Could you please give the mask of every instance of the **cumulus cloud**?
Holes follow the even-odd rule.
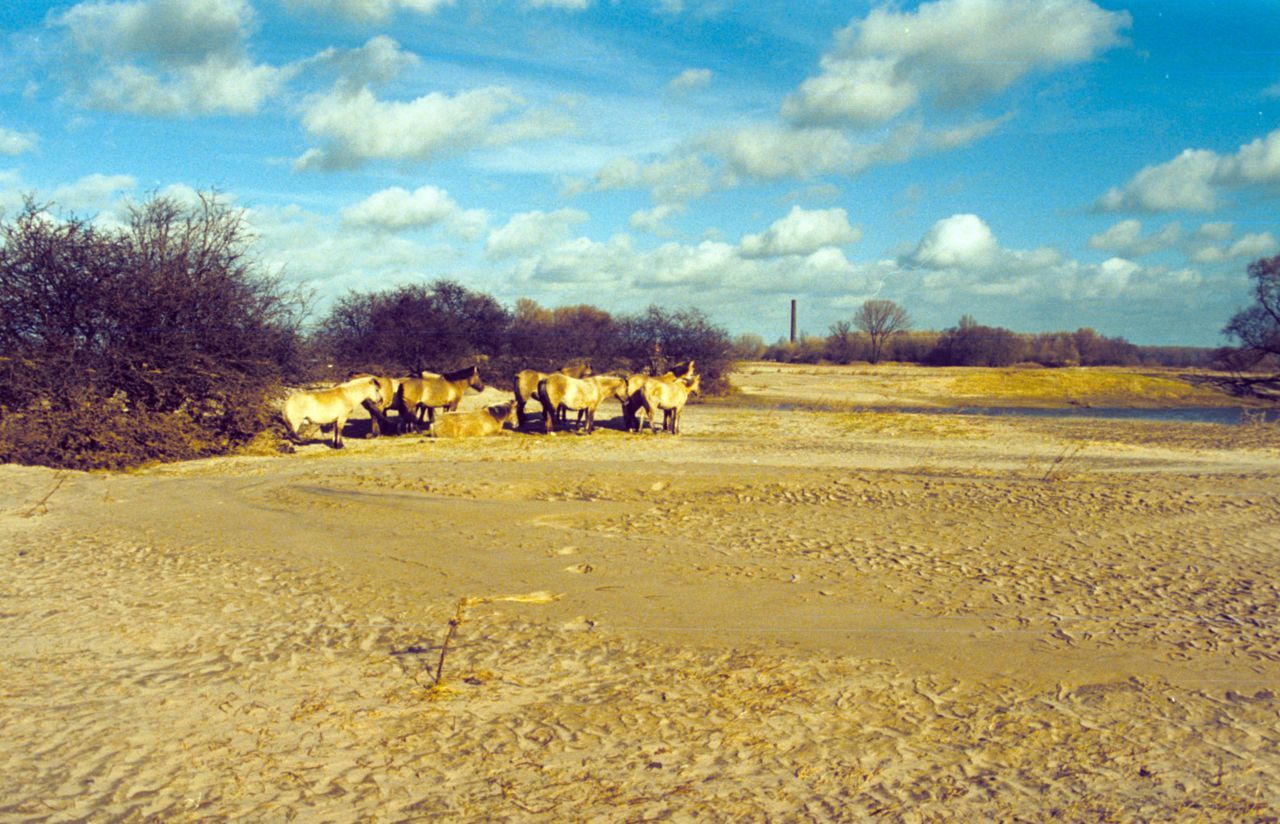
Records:
[[[659,204],[651,209],[635,211],[629,218],[629,225],[633,228],[660,236],[672,234],[672,231],[665,221],[685,211],[682,206],[675,204]]]
[[[1170,161],[1142,169],[1126,185],[1111,188],[1098,202],[1099,208],[1109,211],[1126,210],[1161,212],[1178,210],[1211,211],[1222,205],[1222,190],[1280,184],[1280,129],[1242,146],[1234,154],[1224,155],[1205,149],[1187,149]]]
[[[389,18],[392,14],[401,9],[424,14],[431,14],[441,8],[455,5],[455,0],[286,0],[287,5],[297,10],[337,14],[353,20],[369,22],[380,22]]]
[[[862,232],[850,225],[846,211],[841,208],[822,210],[806,210],[797,205],[784,217],[775,222],[763,233],[744,236],[740,244],[742,255],[751,258],[764,258],[791,255],[809,255],[828,247],[839,247],[853,243],[860,239]]]
[[[770,180],[792,177],[804,178],[826,173],[850,171],[857,165],[854,145],[840,132],[830,129],[790,129],[774,124],[759,124],[712,137],[707,142],[708,148],[725,162],[731,173],[747,177]]]
[[[360,202],[341,211],[341,218],[346,224],[394,232],[443,225],[460,236],[473,239],[479,236],[488,221],[484,210],[464,210],[443,190],[433,186],[424,186],[410,192],[398,186],[377,192]]]
[[[1082,62],[1121,42],[1120,32],[1132,24],[1127,12],[1108,12],[1088,0],[937,0],[903,12],[890,5],[874,9],[863,19],[838,32],[836,47],[821,59],[821,72],[803,83],[783,104],[782,116],[799,125],[846,125],[865,128],[885,123],[928,97],[945,106],[968,104],[1005,89],[1029,73]]]
[[[486,256],[492,259],[508,258],[551,247],[568,239],[571,227],[587,221],[589,217],[584,211],[573,209],[563,209],[552,212],[533,211],[513,216],[505,225],[490,232],[486,242]]]
[[[524,0],[526,6],[530,8],[552,8],[573,11],[580,11],[588,8],[590,4],[590,0]]]
[[[596,174],[591,188],[601,191],[639,186],[650,188],[655,201],[661,204],[681,203],[706,194],[715,187],[715,173],[695,152],[674,153],[668,157],[643,164],[629,158],[618,158],[608,162]]]
[[[295,164],[300,169],[354,168],[369,159],[403,159],[423,161],[483,144],[496,120],[521,104],[521,99],[507,88],[487,87],[452,95],[435,92],[404,102],[378,99],[368,87],[353,91],[338,89],[310,100],[301,120],[308,133],[325,141],[325,147],[309,150]]]
[[[14,131],[0,127],[0,155],[13,156],[19,155],[32,150],[36,144],[36,138],[34,134]]]
[[[710,84],[713,74],[710,69],[700,68],[691,68],[683,71],[667,84],[668,90],[678,93],[688,92],[706,87]]]
[[[403,49],[397,41],[384,35],[379,35],[370,39],[362,46],[352,49],[329,48],[301,63],[307,68],[325,67],[338,75],[338,84],[343,88],[355,90],[368,86],[385,83],[395,78],[404,71],[420,64],[421,60],[418,56]]]
[[[932,269],[972,269],[988,267],[997,260],[998,244],[988,225],[975,214],[958,214],[938,221],[933,225],[907,259],[911,264]]]
[[[113,204],[121,193],[135,189],[137,181],[133,177],[126,175],[108,175],[96,173],[82,178],[72,183],[63,185],[55,189],[51,195],[51,200],[60,207],[75,212],[94,212],[102,210]]]
[[[276,93],[292,71],[251,62],[245,50],[245,42],[254,25],[253,11],[246,0],[135,0],[121,3],[84,2],[50,18],[51,24],[65,32],[68,51],[69,77],[75,95],[93,108],[159,116],[191,116],[213,114],[247,114],[257,111],[268,97]]]
[[[1182,229],[1179,223],[1170,223],[1154,234],[1143,236],[1141,221],[1130,219],[1119,222],[1103,232],[1089,237],[1089,247],[1120,254],[1130,258],[1138,257],[1169,248],[1177,244],[1182,238]]]
[[[1194,249],[1190,257],[1192,262],[1206,264],[1217,263],[1231,259],[1244,258],[1253,259],[1273,254],[1280,248],[1275,237],[1269,232],[1245,234],[1228,245],[1221,245],[1210,243],[1200,245]]]

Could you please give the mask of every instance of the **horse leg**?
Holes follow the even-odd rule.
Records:
[[[339,416],[334,423],[333,449],[343,449],[344,445],[342,441],[342,433],[346,420],[346,416]]]

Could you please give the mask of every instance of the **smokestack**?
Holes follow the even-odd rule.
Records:
[[[797,335],[797,303],[796,299],[791,299],[790,331],[790,341],[792,344],[796,343]]]

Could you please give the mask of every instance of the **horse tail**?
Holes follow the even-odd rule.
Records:
[[[281,414],[285,427],[285,433],[287,438],[295,444],[300,444],[299,430],[302,423],[302,416],[298,414],[295,408],[295,396],[291,395],[286,400],[281,410]]]
[[[557,404],[552,404],[547,386],[549,380],[545,378],[538,382],[537,390],[537,394],[539,401],[542,406],[546,431],[549,434],[554,431],[554,421]]]

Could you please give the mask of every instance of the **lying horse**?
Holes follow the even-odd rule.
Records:
[[[500,434],[504,431],[504,424],[516,422],[515,406],[511,402],[489,406],[483,409],[465,412],[446,412],[430,426],[430,436],[441,438],[479,437]]]
[[[482,392],[485,388],[477,367],[473,366],[438,376],[424,372],[421,377],[403,379],[395,397],[394,406],[403,418],[420,428],[425,418],[428,423],[434,423],[434,409],[441,408],[450,411],[455,411],[467,386]]]
[[[664,413],[664,428],[668,428],[665,413],[671,413],[670,428],[671,434],[679,434],[681,414],[690,394],[697,393],[700,389],[700,376],[695,374],[691,377],[672,381],[652,379],[645,382],[641,389],[642,408],[647,414],[651,431],[657,431],[654,421],[655,410],[662,409]]]
[[[643,407],[644,402],[641,390],[646,382],[655,380],[670,383],[680,380],[688,380],[696,375],[694,361],[690,360],[686,363],[677,366],[670,371],[656,377],[648,374],[638,373],[628,376],[627,399],[623,404],[624,426],[627,432],[639,432],[640,426],[638,414]],[[672,414],[670,410],[664,410],[664,430],[670,428]]]
[[[606,397],[614,397],[624,404],[626,400],[627,382],[625,378],[608,375],[577,379],[559,373],[550,375],[538,384],[538,397],[542,406],[546,433],[553,433],[555,429],[556,410],[562,408],[586,411],[586,433],[590,434],[594,428],[595,411]]]
[[[382,390],[376,378],[367,376],[353,379],[327,389],[297,391],[288,396],[281,410],[290,439],[300,443],[300,430],[305,422],[321,426],[334,424],[333,449],[343,449],[342,431],[347,419],[356,407],[367,402],[379,403],[382,398]]]
[[[525,407],[528,400],[537,398],[537,389],[540,382],[550,375],[530,368],[519,372],[516,376],[514,384],[515,406],[519,426],[523,428],[527,422],[525,411]],[[562,367],[558,373],[579,379],[590,377],[593,373],[589,359],[579,364]],[[563,410],[559,412],[563,421]]]

